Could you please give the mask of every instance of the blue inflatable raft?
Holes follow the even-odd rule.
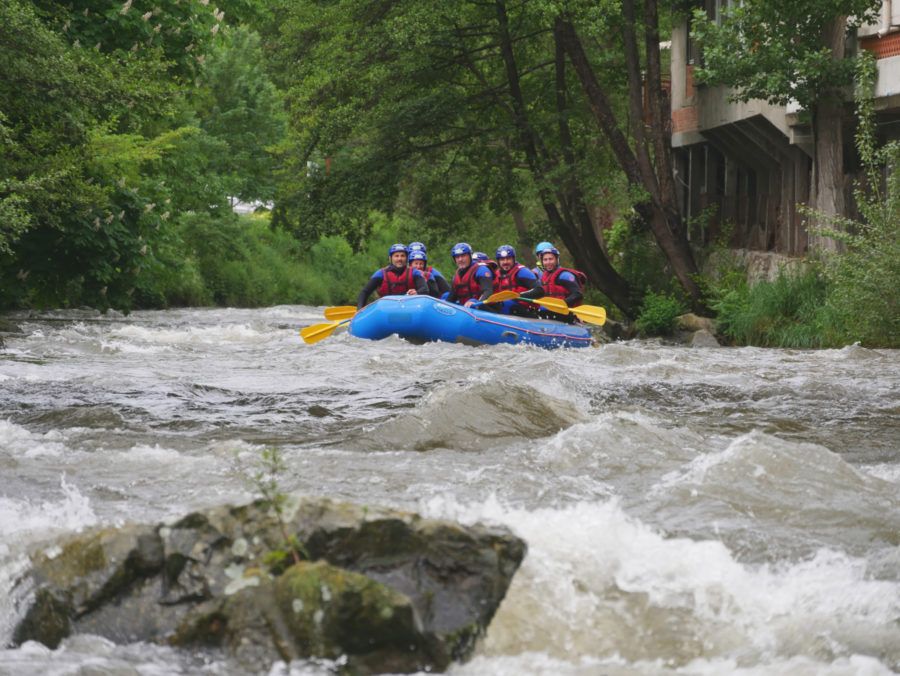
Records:
[[[368,305],[354,316],[349,325],[350,334],[360,338],[379,340],[394,334],[414,342],[446,341],[475,345],[490,345],[502,343],[535,345],[546,348],[569,347],[588,347],[592,341],[590,333],[585,326],[571,325],[549,320],[527,318],[472,309],[427,296],[388,296]]]

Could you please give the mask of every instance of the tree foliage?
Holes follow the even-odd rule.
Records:
[[[161,270],[160,252],[177,250],[175,221],[187,212],[217,212],[226,206],[226,193],[264,197],[272,193],[266,147],[280,137],[278,99],[259,69],[259,43],[247,32],[221,46],[225,11],[206,2],[107,2],[88,0],[73,4],[11,0],[0,7],[0,175],[0,305],[85,305],[130,308],[135,293],[152,286],[145,277]]]
[[[212,163],[212,170],[224,179],[226,192],[245,201],[259,200],[268,201],[274,197],[274,152],[284,135],[285,121],[282,97],[266,73],[260,38],[256,33],[242,26],[224,28],[223,39],[213,46],[198,79],[201,88],[194,105],[201,129],[211,136],[227,144],[227,151],[218,155]]]
[[[0,9],[0,306],[155,306],[178,303],[348,302],[396,239],[425,240],[437,265],[448,261],[439,253],[453,241],[466,240],[489,251],[502,241],[528,251],[536,240],[553,239],[625,315],[635,316],[647,290],[667,299],[677,281],[697,308],[699,286],[672,173],[659,41],[669,15],[652,0],[565,0],[439,2],[435,0],[73,0],[5,0]],[[720,26],[697,21],[706,56],[699,78],[736,85],[738,97],[801,102],[813,119],[816,135],[840,149],[840,125],[815,127],[815,119],[838,121],[850,64],[836,55],[850,17],[868,18],[874,0],[783,3],[744,0]],[[831,312],[877,302],[879,281],[893,278],[896,253],[896,188],[858,201],[866,220],[837,236],[850,252],[826,266]],[[273,218],[236,218],[229,208],[228,197],[275,201]],[[893,162],[870,144],[858,147],[866,167]],[[835,154],[830,169],[840,179],[841,157]],[[837,108],[821,113],[828,98],[838,100]],[[871,170],[866,186],[879,184]]]
[[[726,84],[735,88],[735,95],[739,100],[764,99],[774,104],[785,105],[793,99],[804,109],[812,111],[820,97],[852,82],[853,60],[849,58],[835,59],[827,42],[827,26],[837,18],[849,19],[846,26],[851,27],[872,20],[881,4],[881,0],[800,0],[789,2],[777,0],[746,0],[730,5],[718,23],[708,18],[703,10],[694,10],[693,35],[702,49],[702,62],[695,72],[696,81],[711,84]]]
[[[624,289],[628,285],[613,271],[596,237],[590,207],[619,208],[628,202],[624,184],[605,145],[597,142],[590,116],[553,34],[553,16],[560,10],[551,3],[534,4],[409,2],[376,4],[355,0],[342,0],[324,7],[317,3],[282,3],[269,47],[279,84],[286,90],[290,108],[294,165],[287,168],[293,180],[283,182],[275,217],[307,239],[338,232],[357,245],[368,232],[367,216],[372,208],[385,212],[403,209],[439,232],[456,231],[460,238],[479,229],[479,223],[521,211],[537,229],[556,231],[575,257],[601,285],[607,277]],[[608,70],[610,88],[621,86],[620,70]],[[630,302],[626,290],[616,300],[625,306]]]

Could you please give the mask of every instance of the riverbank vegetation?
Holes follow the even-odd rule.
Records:
[[[699,264],[708,254],[686,238],[693,224],[680,213],[667,136],[668,109],[661,83],[668,64],[658,45],[677,15],[651,1],[614,3],[462,3],[453,10],[429,1],[383,6],[359,0],[339,0],[328,5],[280,0],[179,1],[83,0],[75,6],[49,1],[8,0],[0,12],[0,309],[87,306],[122,310],[190,305],[342,304],[352,302],[367,277],[385,262],[386,248],[395,241],[424,240],[433,265],[450,273],[449,245],[462,239],[491,254],[498,243],[514,244],[527,264],[535,241],[553,239],[592,281],[589,301],[609,306],[613,317],[639,319],[646,334],[666,332],[676,311],[716,312],[722,336],[738,344],[820,347],[856,342],[898,347],[898,209],[897,171],[877,173],[892,162],[891,147],[877,147],[872,131],[857,152],[869,172],[856,197],[861,214],[854,223],[826,210],[843,250],[815,261],[806,273],[748,287],[742,275],[717,275]],[[743,65],[720,50],[712,27],[697,26],[709,46],[705,65],[710,81]],[[237,216],[230,207],[235,199],[268,205],[257,213]],[[871,74],[859,73],[860,91],[871,89]],[[854,0],[854,10],[873,4]]]
[[[871,55],[864,55],[856,61],[856,147],[862,167],[862,178],[856,186],[855,197],[860,215],[858,220],[815,212],[809,214],[823,222],[816,233],[840,243],[842,251],[819,251],[800,272],[783,271],[776,280],[749,286],[743,274],[724,275],[721,282],[713,286],[720,333],[739,344],[786,347],[834,347],[856,342],[870,346],[900,348],[900,175],[900,143],[877,144],[874,105],[875,63]]]

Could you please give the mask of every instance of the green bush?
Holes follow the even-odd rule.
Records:
[[[686,311],[682,302],[673,295],[650,292],[645,295],[640,314],[635,322],[635,326],[641,334],[647,336],[670,335],[674,332],[676,318]]]
[[[213,214],[195,213],[185,215],[179,224],[178,236],[183,245],[182,257],[192,263],[186,272],[195,269],[203,284],[205,300],[214,304],[248,307],[285,303],[300,303],[323,294],[310,269],[301,263],[301,245],[289,234],[269,226],[268,218],[264,215],[238,217],[229,213]],[[167,293],[165,304],[179,304],[183,298],[177,294]],[[177,269],[184,261],[176,261],[169,269]]]
[[[872,347],[900,348],[900,245],[900,213],[897,221],[888,226],[886,222],[861,228],[855,236],[847,239],[847,252],[826,262],[825,271],[830,285],[825,311],[829,320],[829,342],[835,345],[843,345],[856,342]]]

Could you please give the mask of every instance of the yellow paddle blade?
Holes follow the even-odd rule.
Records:
[[[551,297],[543,297],[530,301],[538,304],[551,311],[560,314],[569,314],[570,309],[564,300]]]
[[[571,309],[572,313],[585,322],[602,326],[606,321],[606,312],[605,308],[599,306],[583,305]]]
[[[517,293],[513,291],[502,291],[495,293],[483,301],[485,303],[491,303],[498,302],[515,299],[519,297]]]
[[[332,307],[327,307],[324,312],[325,318],[331,320],[340,320],[352,318],[356,313],[358,309],[354,306],[336,306]]]
[[[301,329],[300,334],[304,342],[308,344],[313,344],[331,336],[337,328],[347,322],[329,322],[317,324]]]

